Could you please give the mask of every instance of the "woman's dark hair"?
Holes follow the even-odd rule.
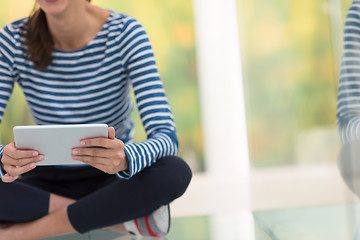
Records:
[[[47,21],[45,13],[42,9],[38,7],[36,3],[35,4],[34,9],[29,17],[27,22],[28,26],[26,36],[27,47],[27,51],[26,56],[31,58],[37,70],[43,70],[47,68],[51,64],[52,60],[52,53],[54,49],[54,42],[52,36],[48,27]],[[92,0],[85,0],[89,2]]]

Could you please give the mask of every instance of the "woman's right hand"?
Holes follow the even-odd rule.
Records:
[[[39,154],[36,150],[17,150],[14,141],[4,147],[3,151],[3,155],[1,159],[1,164],[2,170],[7,173],[1,178],[3,182],[12,182],[16,180],[18,176],[31,170],[36,167],[36,162],[42,161],[44,158],[44,156]]]

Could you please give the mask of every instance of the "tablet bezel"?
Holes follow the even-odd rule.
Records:
[[[108,124],[72,124],[70,125],[41,125],[15,126],[13,129],[15,144],[17,149],[31,149],[39,151],[39,153],[44,155],[45,159],[37,163],[37,165],[83,165],[84,163],[71,159],[71,152],[73,147],[80,147],[80,140],[88,138],[108,137]]]

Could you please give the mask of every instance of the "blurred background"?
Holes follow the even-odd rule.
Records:
[[[242,218],[232,212],[249,207],[255,217],[253,227],[255,239],[352,239],[331,233],[314,237],[297,233],[295,238],[291,226],[275,225],[294,213],[298,219],[307,222],[303,214],[321,216],[338,213],[348,219],[346,212],[356,212],[343,205],[358,202],[347,189],[338,172],[336,164],[338,152],[341,146],[336,127],[336,105],[338,78],[341,61],[343,24],[351,0],[321,0],[317,1],[273,0],[234,1],[239,53],[243,90],[243,97],[245,105],[246,132],[232,132],[236,135],[247,135],[249,155],[235,161],[249,162],[249,175],[241,173],[229,176],[209,173],[207,167],[206,131],[204,124],[202,95],[204,90],[200,88],[197,32],[195,20],[199,10],[194,8],[194,0],[130,0],[92,0],[94,4],[136,17],[146,29],[152,43],[160,73],[176,122],[180,144],[180,155],[188,162],[195,174],[191,187],[184,197],[174,204],[175,223],[168,239],[218,239],[211,216],[220,213],[226,217],[214,222],[216,226],[231,225],[217,231],[228,231],[235,224],[242,224]],[[13,140],[12,126],[33,124],[21,90],[16,86],[0,128],[1,144],[7,144]],[[33,0],[0,1],[0,25],[27,16],[33,7]],[[135,141],[141,141],[145,136],[136,112],[133,112],[136,125]],[[243,183],[249,187],[249,202],[242,203]],[[347,233],[350,237],[355,231],[353,226],[345,225],[338,234]],[[218,197],[220,189],[225,196],[234,196],[234,201],[224,208],[228,201]],[[215,197],[208,208],[202,204],[207,198]],[[332,224],[331,219],[341,219],[338,214],[327,218],[328,224]],[[235,231],[228,239],[243,239]],[[224,123],[220,122],[211,127],[221,127]],[[283,234],[284,238],[273,238],[277,234]],[[309,227],[308,232],[317,231]],[[273,232],[277,226],[278,232]]]
[[[248,132],[252,166],[257,167],[266,167],[293,164],[328,162],[335,162],[338,139],[335,127],[336,119],[336,97],[342,47],[342,34],[345,15],[351,1],[347,0],[339,1],[334,0],[316,1],[284,1],[278,0],[266,1],[256,0],[251,2],[238,0],[241,44],[247,112]]]

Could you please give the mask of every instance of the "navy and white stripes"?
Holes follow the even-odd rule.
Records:
[[[338,91],[337,116],[337,122],[342,143],[360,139],[360,0],[354,0],[348,11],[345,23],[344,30],[343,56]]]
[[[23,90],[34,120],[38,124],[68,124],[105,123],[116,128],[116,137],[125,142],[125,151],[128,157],[130,165],[129,171],[119,172],[117,176],[127,179],[164,156],[177,154],[178,144],[173,117],[158,72],[152,48],[145,30],[134,18],[116,12],[112,12],[102,29],[90,43],[80,50],[68,52],[57,50],[53,51],[53,63],[43,71],[36,70],[32,61],[25,56],[27,46],[24,37],[26,30],[26,18],[9,24],[0,31],[0,118],[2,118],[15,81],[19,83]],[[133,123],[129,115],[134,107],[129,96],[132,86],[136,102],[148,139],[140,143],[132,143]]]

